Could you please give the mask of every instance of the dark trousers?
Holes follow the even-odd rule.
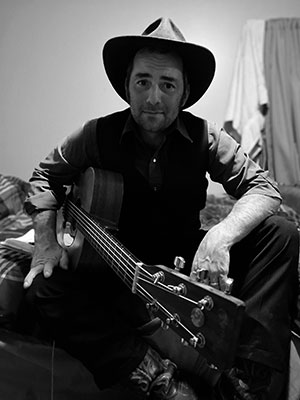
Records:
[[[123,283],[107,268],[84,267],[72,272],[65,271],[59,268],[55,269],[52,277],[46,279],[41,275],[37,276],[27,294],[27,298],[43,327],[48,333],[55,336],[58,343],[83,362],[94,375],[96,382],[100,388],[111,385],[119,379],[129,374],[143,358],[148,345],[137,335],[136,328],[148,321],[148,315],[140,299],[133,295]],[[290,327],[291,319],[295,312],[298,289],[298,276],[297,272],[299,244],[299,235],[294,225],[280,217],[275,216],[267,218],[243,240],[231,248],[230,275],[235,280],[232,294],[246,302],[246,315],[241,334],[238,356],[260,362],[279,370],[287,368],[290,339]],[[181,254],[194,253],[199,242],[205,233],[200,230],[198,238],[183,245]]]
[[[299,233],[294,224],[278,216],[268,218],[248,235],[244,240],[231,248],[230,276],[234,279],[233,295],[243,300],[246,305],[246,316],[242,328],[238,352],[238,356],[262,363],[280,371],[288,367],[290,340],[290,332],[292,319],[296,314],[298,287]]]
[[[137,333],[136,328],[149,320],[148,314],[141,300],[130,291],[107,267],[101,265],[90,268],[79,268],[75,271],[66,271],[60,268],[55,268],[52,277],[45,279],[41,273],[36,277],[26,296],[30,308],[39,324],[39,335],[46,339],[55,338],[57,346],[62,347],[74,357],[78,358],[93,374],[96,383],[100,389],[114,384],[124,377],[129,375],[143,359],[148,347]]]

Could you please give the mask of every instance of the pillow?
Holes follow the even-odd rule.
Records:
[[[7,248],[1,245],[0,248],[0,327],[8,329],[14,329],[17,321],[18,314],[23,298],[24,293],[23,284],[24,279],[30,268],[31,256],[21,251]]]
[[[0,219],[12,214],[16,214],[22,210],[24,201],[30,187],[30,184],[18,178],[10,176],[5,176],[0,174]]]

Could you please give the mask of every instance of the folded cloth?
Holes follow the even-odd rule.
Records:
[[[263,20],[249,20],[245,25],[242,32],[242,36],[239,44],[234,69],[233,77],[226,115],[224,121],[232,121],[232,125],[241,137],[241,143],[243,148],[252,158],[256,157],[262,146],[262,139],[261,132],[264,126],[264,117],[261,111],[262,106],[268,104],[268,96],[265,79],[264,71],[263,54],[265,23]]]

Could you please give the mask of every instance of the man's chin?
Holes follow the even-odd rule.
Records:
[[[164,129],[165,129],[165,122],[164,118],[162,114],[150,114],[143,118],[142,119],[142,127],[147,130],[150,131],[157,132],[155,131],[160,131]]]
[[[157,133],[163,131],[165,128],[162,126],[158,124],[143,124],[142,126],[142,130],[143,129],[148,132]]]

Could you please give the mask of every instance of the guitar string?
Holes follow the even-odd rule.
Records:
[[[83,230],[85,225],[89,225],[92,233],[99,234],[109,239],[104,239],[104,243],[106,243],[109,245],[104,246],[93,240],[99,250],[104,247],[110,258],[105,256],[105,254],[103,258],[111,262],[112,257],[110,253],[116,254],[112,249],[113,247],[116,248],[116,246],[111,246],[109,242],[116,242],[124,255],[125,252],[126,258],[119,253],[121,261],[119,257],[119,270],[122,263],[127,259],[127,263],[131,256],[134,265],[129,266],[134,269],[138,266],[137,265],[138,261],[133,260],[134,256],[127,250],[128,254],[127,256],[123,245],[119,244],[118,240],[113,237],[103,228],[101,226],[97,221],[90,217],[86,211],[70,202],[70,204],[74,212],[82,222],[81,223]],[[145,273],[139,273],[138,278],[145,281],[149,284],[155,284],[154,282],[153,275],[151,274],[143,268],[139,268]],[[144,297],[150,300],[154,300],[153,296],[145,289],[139,284],[137,279],[136,289],[138,289],[139,293],[144,295]],[[121,277],[129,287],[132,287],[131,283],[133,278],[128,282],[126,278],[129,274],[127,273],[128,269],[125,263],[125,267],[121,267],[125,274],[125,280],[123,275]],[[160,288],[168,290],[168,286],[161,283]],[[90,222],[87,224],[83,224],[85,218]],[[166,309],[165,313],[168,315],[170,314]],[[134,271],[130,276],[135,276]],[[90,234],[91,239],[93,239],[91,232]],[[188,300],[185,296],[183,297]]]
[[[120,249],[122,253],[126,253],[123,248],[125,247],[120,244],[119,244],[117,239],[115,238],[110,238],[111,235],[107,233],[105,229],[101,227],[97,221],[93,220],[93,218],[89,217],[87,213],[82,209],[76,206],[75,205],[74,207],[72,203],[70,205],[73,209],[74,214],[76,214],[80,217],[81,225],[82,229],[87,231],[87,232],[90,237],[91,241],[95,242],[99,247],[99,244],[92,235],[92,233],[97,233],[102,235],[102,239],[104,236],[105,243],[108,243],[113,241],[118,245],[116,246],[110,246],[111,248],[115,247]],[[136,266],[136,265],[138,261],[134,261],[132,256],[128,250],[126,252],[127,253],[126,258],[130,260],[130,256],[132,258],[132,262],[134,263],[133,267]],[[85,226],[87,225],[84,218],[88,219],[88,226],[91,227],[87,229]],[[97,249],[101,251],[101,247],[104,247],[100,245],[101,246]],[[107,237],[109,241],[106,239]],[[91,231],[88,230],[91,229]],[[107,252],[109,252],[108,249]],[[114,254],[114,252],[111,253]],[[120,251],[119,254],[121,254]]]
[[[119,243],[117,239],[112,237],[105,229],[101,227],[97,221],[90,217],[86,211],[70,202],[70,205],[75,213],[81,221],[82,228],[85,229],[86,224],[84,218],[86,218],[89,222],[89,226],[91,226],[92,233],[97,234],[101,233],[101,235],[109,239],[104,239],[105,246],[92,238],[91,232],[88,232],[90,236],[94,243],[101,253],[103,258],[109,262],[113,257],[110,255],[113,254],[115,259],[116,257],[119,261],[118,268],[118,273],[120,269],[123,271],[123,275],[120,276],[128,286],[132,288],[133,278],[135,274],[134,272],[128,274],[128,267],[124,263],[132,258],[133,265],[129,266],[134,270],[136,269],[138,261],[133,260],[134,256],[126,249],[128,256],[126,253],[124,247]],[[154,280],[153,275],[141,267],[139,273],[138,278],[145,281],[149,284],[154,284]],[[138,288],[140,288],[140,293],[150,300],[153,300],[153,296],[149,294],[140,284],[137,284]],[[118,253],[121,259],[115,256],[115,253],[112,249],[117,247],[115,245],[111,246],[109,242],[113,242],[112,241],[117,243],[119,248],[125,256],[125,257],[120,253]],[[161,284],[161,289],[168,289],[166,285]],[[109,256],[103,255],[102,247],[108,254]],[[130,275],[130,279],[126,278]],[[117,273],[118,277],[121,275]]]
[[[175,319],[174,314],[171,312],[159,302],[146,290],[138,283],[137,283],[136,287],[138,288],[137,292],[143,295],[143,297],[151,301],[153,306],[156,307],[156,305],[162,314],[163,314],[171,320]],[[103,239],[108,243],[108,248],[111,248],[109,242],[116,239],[114,238],[112,239],[110,234],[109,234],[95,221],[92,218],[88,217],[89,221],[86,225],[89,225],[92,233],[99,233],[108,238],[108,240]],[[176,319],[176,327],[181,329],[181,333],[185,332],[185,334],[189,338],[194,336],[187,326],[184,325],[181,321]],[[145,270],[146,274],[142,274],[145,276],[142,280],[146,280],[148,278],[153,276]],[[79,212],[82,212],[83,216],[88,216],[86,212],[78,207]],[[82,220],[81,215],[77,212],[78,219]],[[119,246],[123,253],[124,249],[120,246]],[[150,284],[154,284],[152,278]],[[132,266],[133,268],[137,266],[135,262],[135,266]],[[123,270],[127,270],[126,266]]]
[[[111,246],[110,243],[111,241],[115,241],[121,251],[120,257],[126,260],[122,254],[125,250],[124,251],[124,246],[118,244],[118,241],[114,238],[112,239],[111,235],[103,228],[99,224],[98,222],[91,218],[85,210],[77,206],[70,201],[69,200],[68,204],[73,211],[74,215],[76,215],[81,222],[83,230],[85,225],[89,225],[90,232],[86,229],[92,239],[92,233],[100,233],[104,238],[104,242],[107,243],[104,247],[111,249],[117,246]],[[141,294],[145,299],[150,300],[150,304],[157,308],[161,313],[170,318],[173,319],[174,315],[159,302],[145,289],[140,285],[137,280],[136,287],[136,292]],[[176,320],[176,324],[177,328],[181,327],[181,333],[185,332],[188,338],[194,337],[193,333],[185,325],[180,322],[180,320]],[[146,280],[150,278],[151,282],[147,282],[154,285],[153,276],[147,271],[141,268],[144,272],[141,279]],[[135,264],[130,266],[132,268],[137,268],[137,261],[131,260]],[[112,257],[110,254],[109,250],[106,249],[107,254],[111,256],[107,258],[109,262]],[[132,254],[128,251],[127,263],[131,256],[133,258]],[[88,220],[88,224],[84,224],[84,216]],[[96,242],[100,249],[102,246],[94,239],[94,243]],[[125,265],[125,269],[123,266],[122,268],[126,275],[127,269]],[[134,273],[130,274],[134,276]],[[104,257],[105,260],[105,254]]]
[[[88,216],[86,212],[69,201],[68,205],[81,222],[82,229],[86,230],[89,235],[90,239],[101,253],[102,257],[107,261],[111,261],[113,259],[112,254],[117,254],[113,249],[118,249],[117,253],[119,257],[115,257],[118,261],[118,267],[117,275],[119,275],[120,269],[123,273],[122,277],[126,284],[131,287],[131,282],[134,278],[135,273],[134,271],[137,267],[137,261],[134,260],[130,252],[125,253],[124,246],[118,243],[117,239],[113,238],[113,240],[110,236],[98,223]],[[142,267],[139,272],[139,277],[150,278],[152,281],[152,275],[146,271]],[[101,234],[102,238],[104,241],[104,245],[99,244],[99,242],[92,235],[92,233]],[[86,228],[84,222],[84,217],[88,220],[88,224],[89,228]],[[110,243],[111,241],[115,241],[117,245],[112,246]],[[125,263],[126,262],[130,267],[130,273],[128,273],[128,268]],[[142,291],[148,293],[145,289],[142,288]],[[107,254],[103,255],[103,249]],[[129,279],[131,276],[131,280]]]

